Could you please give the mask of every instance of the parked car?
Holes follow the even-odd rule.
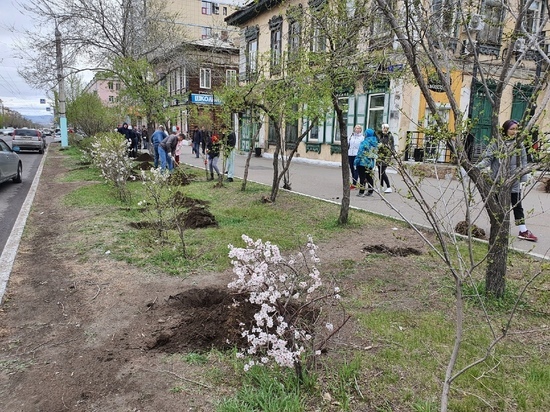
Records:
[[[0,183],[4,182],[11,179],[14,183],[22,183],[22,162],[17,153],[20,149],[15,145],[13,149],[2,139],[0,139]]]
[[[20,129],[15,129],[13,133],[12,147],[17,146],[22,150],[38,150],[39,153],[44,153],[46,146],[46,141],[39,130],[35,129],[29,129],[24,128]]]
[[[0,129],[0,135],[6,136],[10,136],[13,133],[14,129],[12,128],[6,128],[4,129]]]
[[[55,132],[55,134],[53,136],[52,142],[57,143],[61,142],[62,138],[61,137],[61,132],[59,131],[57,132]]]

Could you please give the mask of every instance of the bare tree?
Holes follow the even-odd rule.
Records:
[[[41,31],[26,31],[24,40],[20,47],[20,55],[29,62],[20,69],[20,73],[28,83],[38,88],[51,89],[56,85],[55,45],[53,32],[56,28],[61,32],[64,72],[68,75],[88,70],[111,73],[121,79],[127,90],[136,89],[128,93],[134,101],[144,106],[146,114],[154,117],[157,111],[158,101],[164,97],[152,92],[162,83],[164,76],[156,73],[149,64],[154,60],[162,58],[171,52],[177,51],[185,36],[182,26],[175,24],[177,15],[167,11],[165,2],[158,0],[145,1],[129,0],[114,1],[108,0],[31,0],[25,3],[20,3],[20,8],[36,20]]]
[[[468,175],[459,175],[459,186],[452,184],[452,178],[438,180],[437,195],[431,197],[421,179],[396,156],[397,169],[407,186],[407,196],[413,199],[420,208],[434,232],[437,241],[434,245],[419,229],[418,232],[438,255],[449,269],[455,285],[456,305],[456,334],[442,389],[440,409],[447,412],[452,383],[467,370],[484,361],[495,347],[509,332],[513,312],[504,326],[494,324],[478,291],[477,298],[484,310],[491,339],[485,353],[460,370],[454,371],[464,333],[464,284],[476,285],[474,273],[481,265],[486,264],[485,289],[487,294],[499,298],[504,297],[508,252],[512,185],[527,174],[533,174],[537,168],[544,172],[548,170],[547,162],[517,168],[514,172],[508,167],[511,157],[519,156],[524,145],[529,148],[531,144],[530,129],[539,121],[550,96],[550,92],[546,87],[548,80],[548,57],[540,45],[540,33],[547,19],[540,19],[527,30],[524,23],[527,19],[531,2],[493,4],[498,10],[491,16],[481,16],[467,1],[422,3],[405,0],[398,4],[385,0],[375,0],[375,11],[385,23],[400,46],[407,67],[426,102],[433,125],[428,127],[419,124],[419,130],[430,136],[434,145],[450,148],[456,161]],[[485,143],[509,149],[498,154],[501,165],[497,177],[482,171],[468,154],[465,135],[480,129],[480,113],[475,112],[475,107],[463,108],[457,98],[452,73],[460,70],[463,74],[459,80],[468,79],[487,100],[490,112],[491,123],[484,134]],[[500,119],[508,115],[511,86],[525,77],[526,70],[533,80],[531,99],[521,121],[522,130],[515,140],[506,143],[500,127]],[[490,225],[488,253],[480,258],[474,256],[472,244],[472,229],[477,198],[488,214]],[[468,247],[465,253],[450,223],[451,216],[465,211]],[[434,84],[438,85],[438,93],[443,93],[450,107],[451,117],[447,119],[440,115],[437,101],[430,89]],[[524,288],[528,286],[541,272],[531,274]],[[438,179],[438,166],[434,163],[431,170]],[[491,41],[502,37],[503,48]],[[402,217],[416,227],[404,213],[398,211]],[[465,195],[460,201],[456,194],[461,192]],[[505,16],[502,21],[494,16]],[[484,149],[478,146],[478,153]],[[473,185],[479,196],[472,189]]]

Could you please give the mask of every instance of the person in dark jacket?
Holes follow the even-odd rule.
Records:
[[[392,156],[394,152],[394,139],[392,134],[389,130],[389,124],[383,124],[381,132],[379,136],[378,159],[377,163],[380,182],[381,190],[386,183],[386,190],[384,190],[384,193],[392,193],[392,188],[391,188],[389,179],[386,173],[386,169],[391,162]]]
[[[373,129],[367,129],[365,132],[365,137],[359,147],[354,163],[358,171],[360,182],[358,197],[371,196],[374,190],[374,184],[373,175],[377,157],[378,149],[378,140]],[[368,183],[367,193],[365,194],[366,187],[364,183]]]
[[[160,142],[158,150],[159,152],[160,166],[163,171],[167,169],[170,171],[172,171],[174,167],[174,161],[177,144],[184,139],[184,134],[180,133],[179,135],[173,134],[166,137]]]
[[[202,134],[198,127],[199,126],[195,126],[192,137],[192,150],[196,157],[197,158],[201,157],[200,156],[200,149],[202,141]]]
[[[128,149],[128,156],[131,157],[135,157],[134,152],[133,154],[134,144],[134,137],[135,135],[129,126],[128,123],[124,122],[121,127],[120,127],[116,130],[125,137],[127,141]]]
[[[511,119],[504,122],[502,126],[502,139],[497,139],[488,145],[483,155],[475,167],[479,169],[490,167],[492,182],[498,184],[498,179],[502,179],[501,165],[509,168],[508,174],[504,173],[504,176],[508,176],[517,170],[527,166],[527,155],[525,147],[523,143],[516,140],[516,135],[518,131],[519,125],[517,121]],[[537,242],[538,238],[526,227],[524,212],[521,201],[521,183],[527,182],[527,175],[523,175],[521,178],[514,182],[511,188],[511,203],[515,220],[515,224],[519,230],[518,238],[524,240],[533,242]]]
[[[208,163],[210,174],[209,180],[214,180],[214,170],[215,170],[219,179],[220,173],[219,169],[217,165],[219,159],[221,142],[216,134],[212,134],[214,135],[209,139],[206,150],[208,157]]]
[[[227,166],[226,164],[227,172],[227,181],[233,182],[235,164],[235,154],[236,138],[236,134],[232,129],[227,136],[226,143],[226,147],[225,151],[227,158]]]

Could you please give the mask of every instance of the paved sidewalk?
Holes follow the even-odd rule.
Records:
[[[292,161],[290,169],[290,180],[293,191],[340,204],[342,195],[341,167],[334,163],[313,163],[297,158]],[[376,193],[369,197],[356,197],[357,190],[351,190],[350,202],[351,206],[425,226],[429,226],[426,218],[416,202],[407,198],[407,188],[395,171],[389,170],[389,176],[394,192],[390,194]],[[537,243],[517,239],[518,229],[512,224],[511,229],[512,247],[532,254],[539,257],[550,256],[550,212],[550,194],[540,190],[540,184],[526,195],[523,204],[527,219],[527,226],[539,239]],[[454,179],[441,180],[426,178],[422,183],[422,196],[446,224],[447,230],[452,231],[458,222],[464,220],[464,195],[461,185]],[[252,155],[248,176],[249,181],[259,182],[270,186],[272,181],[273,157],[256,157]],[[489,233],[489,223],[487,214],[481,205],[480,196],[475,196],[478,207],[473,207],[472,220],[477,226]],[[204,169],[204,160],[190,154],[192,148],[186,147],[183,151],[181,162]],[[239,184],[239,178],[243,178],[246,156],[237,154],[235,165],[235,184]]]

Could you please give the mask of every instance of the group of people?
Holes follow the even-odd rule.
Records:
[[[371,196],[374,191],[374,171],[377,167],[380,184],[382,189],[386,186],[384,193],[389,193],[393,191],[386,173],[387,168],[394,154],[394,139],[387,124],[383,124],[377,136],[373,129],[367,129],[363,134],[361,125],[356,125],[353,132],[348,139],[348,157],[352,180],[350,189],[360,188],[357,197]],[[475,167],[481,169],[490,167],[493,180],[497,179],[501,171],[501,164],[507,164],[510,173],[527,166],[527,153],[523,143],[515,141],[519,126],[518,121],[509,119],[502,126],[502,145],[497,139],[487,147]],[[511,202],[515,223],[519,230],[518,238],[529,241],[536,242],[538,238],[526,227],[524,210],[522,206],[521,191],[521,184],[527,180],[528,176],[524,175],[511,186]],[[465,144],[466,155],[470,161],[473,149],[473,135],[468,135]],[[503,162],[504,157],[508,157],[507,162]]]
[[[128,144],[128,156],[133,158],[137,157],[138,151],[140,148],[147,149],[148,147],[148,134],[147,127],[144,125],[141,130],[132,128],[128,123],[124,122],[122,125],[117,128],[118,132],[125,136]]]
[[[394,140],[393,136],[389,130],[389,124],[383,124],[380,132],[377,136],[374,130],[369,128],[363,133],[362,125],[356,125],[353,132],[348,139],[348,158],[351,174],[352,181],[350,187],[352,189],[359,188],[358,197],[370,196],[374,191],[374,169],[378,168],[378,174],[382,188],[386,185],[385,193],[390,193],[393,191],[388,177],[386,171],[394,152]]]
[[[205,156],[210,175],[209,180],[214,180],[214,171],[220,177],[221,173],[218,167],[218,163],[223,147],[227,161],[226,165],[227,181],[232,182],[234,175],[234,169],[236,138],[234,130],[221,137],[216,133],[208,133],[203,126],[200,130],[195,126],[192,139],[192,152],[198,159],[202,149],[202,155]],[[171,134],[167,133],[163,125],[159,125],[155,131],[151,136],[151,143],[153,148],[154,162],[154,167],[172,171],[179,163],[183,141],[186,137],[184,133],[180,133],[178,128]]]

